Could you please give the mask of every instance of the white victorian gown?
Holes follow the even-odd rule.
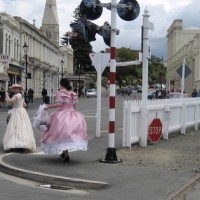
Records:
[[[36,144],[32,127],[32,125],[27,112],[25,108],[23,107],[24,99],[21,94],[22,93],[18,93],[14,95],[17,99],[17,100],[14,104],[12,109],[12,113],[6,129],[6,131],[3,139],[3,143],[4,149],[5,151],[18,148],[27,149],[34,151],[36,148]]]

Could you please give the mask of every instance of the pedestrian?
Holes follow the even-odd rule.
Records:
[[[79,87],[78,90],[78,97],[80,98],[82,95],[82,87]]]
[[[25,108],[23,107],[26,107],[25,101],[22,95],[23,88],[21,85],[17,84],[13,84],[10,88],[10,90],[15,92],[15,93],[11,99],[8,94],[7,92],[6,95],[6,100],[7,102],[12,104],[13,108],[12,109],[11,115],[8,123],[7,126],[3,140],[3,147],[5,151],[15,150],[19,150],[22,151],[26,149],[33,151],[36,149],[36,144],[35,140],[31,123],[27,112]]]
[[[28,98],[30,103],[33,103],[34,90],[31,88],[29,88],[28,93]]]
[[[197,94],[197,97],[200,97],[200,89]]]
[[[26,106],[27,109],[28,107],[29,100],[28,93],[26,90],[24,93],[24,99]]]
[[[194,88],[191,96],[193,97],[197,97],[197,90],[195,89]]]
[[[59,154],[63,161],[69,162],[70,158],[68,153],[72,151],[76,151],[80,150],[85,151],[87,150],[88,141],[87,136],[87,125],[85,120],[83,116],[76,108],[76,104],[78,100],[77,94],[71,90],[72,88],[67,78],[62,78],[60,81],[60,90],[56,92],[55,103],[47,105],[45,109],[46,110],[54,108],[58,108],[58,110],[50,114],[50,119],[48,123],[48,130],[42,133],[41,143],[41,147],[44,152],[48,154]]]
[[[14,95],[15,93],[15,92],[11,90],[11,87],[9,87],[8,90],[8,94],[11,99]],[[8,103],[7,101],[8,107],[8,108],[12,108],[12,103]]]
[[[1,108],[5,108],[5,91],[2,87],[0,93],[0,98]]]
[[[155,93],[155,98],[159,98],[159,90],[157,89]]]
[[[15,92],[13,91],[11,91],[11,87],[9,87],[7,92],[8,92],[9,97],[12,98],[14,96]],[[12,108],[12,103],[8,103],[7,101],[8,107],[8,108]]]
[[[42,90],[42,97],[44,103],[47,95],[47,89],[44,87]]]

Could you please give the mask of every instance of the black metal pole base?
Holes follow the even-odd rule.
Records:
[[[106,163],[115,164],[123,162],[120,158],[120,160],[117,159],[116,150],[116,148],[107,148],[107,152],[106,155],[105,160],[101,160],[98,162]]]

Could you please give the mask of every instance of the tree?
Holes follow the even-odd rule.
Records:
[[[105,88],[108,89],[108,81],[107,77],[103,76],[102,77],[102,81],[101,85]]]
[[[133,85],[141,85],[142,83],[142,65],[133,65],[135,66],[117,67],[117,74],[116,76],[120,87],[122,86],[126,86],[130,84]],[[165,76],[166,78],[166,69],[163,64],[163,60],[154,56],[152,56],[152,57],[149,61],[149,70],[148,79],[149,85],[152,85],[158,83],[166,83]],[[134,51],[123,47],[124,48],[119,49],[118,54],[118,61],[123,61],[136,60],[137,58],[135,54],[134,56],[134,52],[138,52],[139,51]]]
[[[165,78],[166,76],[166,69],[163,64],[163,60],[154,56],[152,56],[152,58],[149,63],[149,84],[152,85],[156,83],[162,83],[162,84],[166,82]]]
[[[128,61],[136,59],[133,53],[133,51],[124,47],[123,47],[119,49],[118,56],[119,61]]]
[[[83,35],[81,34],[77,34],[77,36],[75,37],[70,38],[68,42],[68,32],[63,35],[61,42],[64,46],[65,45],[69,43],[74,51],[74,70],[75,74],[83,73],[84,72],[92,71],[96,70],[91,65],[91,61],[89,55],[91,52],[92,54],[92,47],[89,42],[85,41]],[[81,19],[83,19],[83,17],[80,11],[80,6],[78,6],[74,11],[74,23],[78,22]],[[75,32],[74,30],[71,31]]]
[[[116,76],[117,82],[118,80],[119,87],[128,85],[133,84],[134,84],[137,82],[141,82],[141,68],[140,66],[132,65],[130,66],[117,67]],[[135,54],[135,51],[129,49],[124,47],[123,47],[118,50],[117,60],[120,62],[127,61],[136,60],[137,58]]]

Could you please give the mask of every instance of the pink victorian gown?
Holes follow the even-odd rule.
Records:
[[[69,152],[81,150],[86,151],[88,143],[87,132],[87,125],[85,120],[83,116],[80,112],[75,109],[75,105],[78,100],[77,94],[71,91],[59,90],[61,91],[56,92],[56,97],[55,102],[62,102],[62,107],[57,110],[50,115],[50,120],[48,124],[49,128],[47,131],[42,134],[41,143],[41,147],[44,152],[48,154],[59,154],[63,152],[61,151],[68,150]]]

